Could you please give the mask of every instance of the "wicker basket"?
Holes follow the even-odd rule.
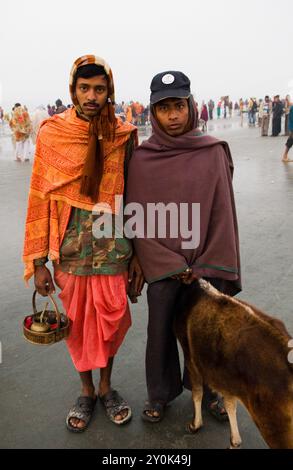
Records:
[[[57,324],[56,329],[46,332],[37,332],[30,329],[25,326],[25,321],[27,317],[23,320],[23,332],[25,339],[31,343],[35,344],[44,345],[48,345],[56,343],[67,337],[69,333],[70,322],[67,316],[59,313],[58,307],[53,297],[49,293],[48,295],[53,305],[55,310],[47,310],[48,302],[42,312],[38,312],[36,308],[36,297],[37,291],[34,291],[32,299],[33,312],[32,319],[37,322],[42,323],[47,321],[52,323],[52,318]]]

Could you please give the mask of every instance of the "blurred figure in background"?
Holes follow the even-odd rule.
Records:
[[[229,103],[229,117],[232,118],[233,110],[233,103],[231,100]]]
[[[124,123],[126,119],[125,112],[125,104],[123,100],[121,103],[117,103],[115,106],[115,114],[121,118]]]
[[[39,105],[34,112],[31,117],[32,125],[32,130],[31,134],[32,142],[35,146],[36,140],[36,139],[40,125],[41,125],[42,121],[50,117],[47,111],[43,105]]]
[[[256,119],[257,107],[256,98],[252,98],[249,100],[248,107],[248,114],[249,126],[251,127],[255,126]]]
[[[53,116],[55,114],[53,109],[51,105],[48,104],[47,107],[47,109],[49,116]]]
[[[283,104],[281,103],[279,95],[274,96],[274,101],[272,107],[273,116],[272,121],[272,136],[277,136],[280,134],[281,130],[281,120],[283,112]]]
[[[149,105],[145,107],[142,114],[142,125],[144,126],[149,124],[149,112],[150,110]]]
[[[214,113],[215,104],[213,100],[211,98],[208,103],[209,119],[212,120],[213,120],[213,111]]]
[[[241,121],[241,127],[243,127],[243,122],[244,106],[244,102],[242,98],[240,98],[239,103],[239,109]]]
[[[133,103],[132,104],[132,109],[133,121],[132,121],[134,125],[141,125],[141,121],[142,105],[137,101]]]
[[[208,110],[206,105],[204,101],[203,100],[200,116],[200,123],[202,127],[202,132],[205,132],[207,129],[208,114]]]
[[[15,140],[15,161],[29,161],[31,150],[30,136],[32,128],[30,118],[28,112],[22,107],[20,103],[16,103],[13,109],[12,117],[9,124],[14,136]]]
[[[290,160],[288,157],[288,153],[290,149],[293,145],[293,103],[291,102],[289,107],[288,120],[288,128],[289,136],[285,145],[285,151],[283,156],[282,159],[283,162],[292,162],[293,160]]]
[[[56,105],[56,109],[55,114],[60,114],[65,111],[66,111],[67,108],[63,104],[61,100],[62,99],[57,99],[55,103]]]
[[[261,102],[259,111],[261,115],[262,118],[261,123],[261,136],[268,136],[268,131],[270,122],[270,118],[272,109],[272,106],[271,101],[268,95],[266,95],[264,101]]]
[[[217,105],[217,118],[218,120],[221,116],[221,107],[222,103],[220,100]]]
[[[127,104],[126,111],[126,121],[132,123],[133,120],[132,107],[130,103],[128,106]]]
[[[4,131],[4,111],[2,107],[0,107],[0,127],[1,135]]]
[[[286,95],[284,106],[285,120],[285,125],[284,134],[285,136],[289,136],[289,116],[291,104],[291,100],[290,95]]]
[[[262,124],[263,108],[263,100],[261,99],[259,99],[258,106],[258,125],[260,128]]]

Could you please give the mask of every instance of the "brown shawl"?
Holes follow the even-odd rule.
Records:
[[[160,127],[152,114],[153,135],[136,149],[130,163],[127,187],[127,203],[137,202],[142,205],[146,214],[146,203],[193,203],[200,203],[200,242],[198,247],[193,249],[183,249],[181,245],[183,240],[179,233],[179,238],[159,238],[157,232],[155,238],[146,238],[146,223],[143,229],[143,238],[134,238],[134,246],[146,279],[150,283],[169,277],[190,267],[198,277],[210,277],[224,279],[229,287],[225,290],[233,295],[241,291],[239,246],[237,222],[232,184],[233,164],[228,144],[210,136],[198,136],[195,126],[192,130],[178,137],[169,136]]]

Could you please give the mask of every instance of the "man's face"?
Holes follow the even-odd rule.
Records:
[[[188,103],[187,99],[183,98],[168,98],[163,100],[162,100],[155,104],[155,114],[158,121],[160,125],[167,134],[173,136],[178,136],[184,133],[189,119],[189,110]]]
[[[98,114],[104,106],[107,101],[108,95],[108,89],[107,80],[104,75],[99,75],[90,78],[86,78],[78,77],[76,84],[76,89],[75,91],[78,102],[84,114],[85,115],[90,118]]]

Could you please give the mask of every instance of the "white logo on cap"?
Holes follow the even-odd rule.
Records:
[[[175,77],[171,74],[165,74],[162,78],[162,82],[165,84],[170,84],[174,82],[175,81]]]

